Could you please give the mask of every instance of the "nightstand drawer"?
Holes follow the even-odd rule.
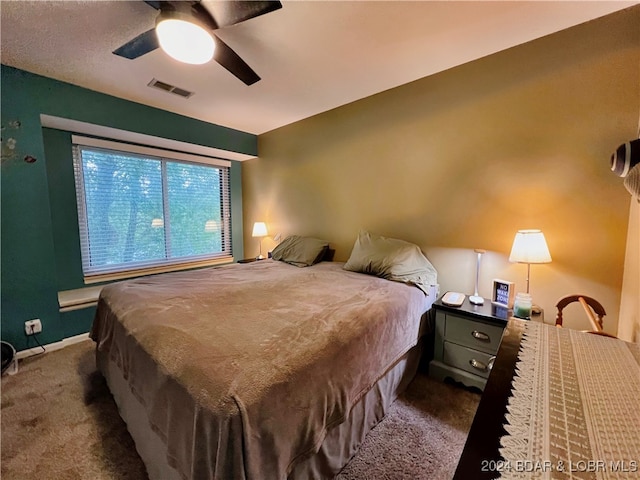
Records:
[[[496,355],[493,355],[475,350],[469,348],[445,341],[444,346],[444,362],[449,365],[485,378],[488,377]]]
[[[491,325],[485,323],[473,321],[465,318],[447,314],[447,318],[445,330],[445,340],[476,349],[492,354],[497,351],[503,332],[503,326]]]

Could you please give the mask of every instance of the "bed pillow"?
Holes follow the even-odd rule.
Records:
[[[437,273],[435,269],[417,245],[398,239],[388,238],[367,232],[361,231],[355,243],[349,259],[344,266],[346,270],[374,275],[390,280],[415,285],[428,295],[429,286],[437,284]]]
[[[310,266],[322,260],[329,246],[328,242],[314,238],[293,235],[288,237],[274,248],[272,252],[272,259],[286,262],[301,267]]]

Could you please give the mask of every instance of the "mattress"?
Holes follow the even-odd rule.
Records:
[[[140,406],[151,431],[166,448],[167,463],[183,478],[286,478],[322,448],[328,433],[346,421],[355,405],[416,346],[424,328],[425,313],[434,299],[412,286],[342,270],[342,263],[325,262],[302,269],[278,261],[266,261],[146,277],[103,288],[91,334],[96,342],[99,356],[115,367]]]

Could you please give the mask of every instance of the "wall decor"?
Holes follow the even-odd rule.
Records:
[[[17,142],[15,138],[11,136],[12,130],[17,130],[20,128],[21,124],[19,120],[11,120],[6,125],[2,125],[0,129],[2,135],[0,139],[1,149],[1,161],[2,163],[15,157],[16,155],[16,146]]]

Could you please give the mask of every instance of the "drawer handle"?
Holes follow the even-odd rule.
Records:
[[[471,332],[471,334],[474,338],[482,341],[489,342],[491,337],[487,334],[483,332],[476,330],[475,330]]]
[[[491,356],[489,361],[488,363],[488,367],[489,371],[491,371],[494,365],[494,363],[496,358],[495,354],[494,356]]]
[[[471,359],[469,362],[472,367],[478,370],[485,372],[489,370],[489,367],[485,364],[475,359]]]

